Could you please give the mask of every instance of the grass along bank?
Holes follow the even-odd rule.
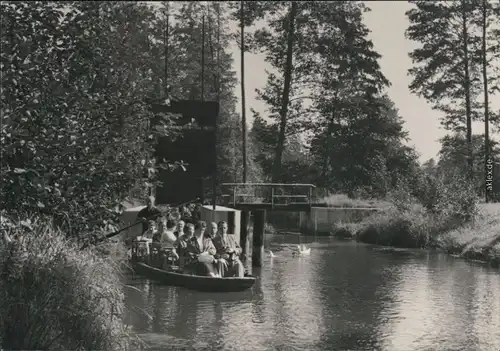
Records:
[[[325,204],[329,207],[344,208],[389,208],[391,204],[389,201],[376,199],[356,199],[348,197],[346,194],[331,194],[331,195],[324,197],[317,202],[321,204]]]
[[[481,212],[476,220],[458,228],[444,233],[437,238],[437,246],[451,254],[470,259],[490,262],[492,266],[500,267],[500,202],[493,204],[480,204]]]
[[[403,248],[436,248],[453,255],[460,257],[487,262],[496,267],[500,266],[500,204],[478,204],[478,211],[473,220],[466,221],[456,218],[433,214],[429,214],[420,204],[414,204],[411,208],[404,210],[392,206],[374,214],[357,223],[338,223],[332,227],[332,235],[342,238],[351,239],[366,243]]]
[[[20,223],[6,225],[5,220],[2,227],[3,235],[0,241],[0,349],[37,350],[59,349],[74,350],[137,350],[141,345],[123,322],[124,303],[123,298],[123,285],[120,275],[121,263],[117,249],[103,248],[99,250],[93,247],[82,251],[75,241],[66,239],[64,234],[53,228],[50,223],[39,221],[24,221]]]
[[[332,235],[348,238],[352,238],[365,243],[402,248],[436,248],[461,257],[484,261],[488,262],[495,266],[499,266],[500,256],[500,204],[480,204],[477,194],[477,190],[467,179],[460,175],[446,177],[437,177],[427,176],[416,182],[399,182],[387,195],[385,200],[379,204],[388,203],[389,205],[362,220],[358,223],[338,223],[333,226]]]

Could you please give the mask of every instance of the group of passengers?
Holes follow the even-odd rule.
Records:
[[[198,220],[193,224],[180,220],[176,221],[165,216],[154,206],[154,197],[149,197],[148,206],[139,212],[138,217],[142,219],[145,224],[142,235],[144,239],[151,240],[152,244],[159,248],[160,253],[164,256],[166,262],[180,266],[184,271],[198,275],[228,277],[232,276],[243,277],[244,273],[243,265],[239,258],[242,251],[234,236],[228,233],[228,225],[224,220],[218,223],[212,222],[209,229],[205,221]]]

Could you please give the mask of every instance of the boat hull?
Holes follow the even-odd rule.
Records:
[[[156,281],[162,284],[173,286],[183,287],[188,289],[206,292],[235,292],[247,290],[254,285],[256,278],[252,276],[238,278],[240,277],[226,277],[222,278],[218,277],[212,277],[192,275],[166,271],[148,265],[142,262],[132,262],[132,268],[134,273]]]

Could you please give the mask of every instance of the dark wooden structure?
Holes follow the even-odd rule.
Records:
[[[315,186],[311,184],[291,184],[269,183],[223,183],[221,186],[225,206],[229,206],[242,211],[241,222],[240,244],[245,254],[249,251],[247,246],[247,242],[252,242],[252,265],[258,267],[262,266],[264,254],[264,231],[266,220],[266,211],[271,210],[302,212],[310,212],[313,201],[313,193]],[[248,225],[250,221],[250,213],[253,213],[253,231],[251,240],[248,240]]]
[[[204,199],[204,183],[206,179],[213,178],[216,171],[216,141],[217,123],[219,111],[219,104],[213,101],[180,100],[172,101],[168,105],[157,102],[151,102],[151,110],[156,114],[152,124],[153,129],[161,124],[161,115],[167,113],[178,115],[174,124],[167,127],[178,134],[176,138],[160,137],[154,154],[160,164],[164,159],[169,162],[182,161],[186,164],[185,170],[179,168],[174,171],[170,170],[160,170],[159,179],[163,184],[156,191],[158,203],[181,203],[197,198]]]

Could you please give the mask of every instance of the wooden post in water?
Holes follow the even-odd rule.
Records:
[[[240,240],[240,245],[242,249],[242,253],[243,253],[246,260],[250,258],[249,251],[249,243],[248,228],[250,220],[250,212],[246,210],[241,211]]]
[[[264,231],[266,220],[266,210],[257,210],[254,212],[253,235],[253,239],[252,262],[252,266],[257,267],[262,267],[263,263],[264,251]]]

